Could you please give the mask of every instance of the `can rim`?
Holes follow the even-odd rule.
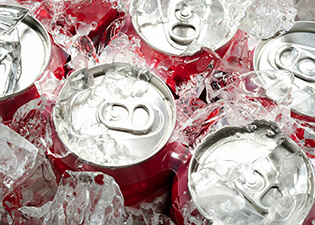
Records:
[[[210,134],[203,139],[201,143],[197,146],[195,151],[189,163],[188,170],[188,182],[187,180],[188,191],[192,199],[194,205],[201,214],[203,216],[207,219],[214,222],[210,217],[200,206],[197,202],[197,197],[191,186],[191,179],[190,179],[192,172],[196,167],[198,163],[198,156],[203,154],[203,150],[206,149],[209,144],[211,145],[216,142],[215,140],[219,138],[224,138],[230,136],[239,131],[244,130],[244,127],[231,126],[229,125],[221,128],[213,133]],[[307,213],[303,219],[304,220],[309,213],[315,201],[315,172],[312,164],[305,153],[291,138],[287,137],[285,143],[289,144],[293,151],[301,154],[306,167],[309,171],[307,179],[309,194],[313,198],[313,203],[311,204]],[[272,122],[263,120],[259,122],[261,122],[276,126],[274,122]]]
[[[50,37],[48,33],[40,21],[34,17],[29,14],[20,22],[27,25],[32,28],[36,27],[37,29],[36,31],[40,33],[47,43],[45,46],[45,50],[47,51],[47,59],[43,65],[41,70],[32,83],[26,87],[16,92],[11,93],[7,95],[0,97],[0,101],[9,99],[10,98],[15,97],[23,93],[27,90],[32,86],[33,86],[36,80],[44,73],[48,66],[51,60],[51,52],[52,50]],[[3,7],[10,7],[14,6],[16,8],[26,9],[28,8],[22,6],[11,4],[1,4],[0,2],[0,8]]]
[[[99,168],[110,169],[118,169],[129,168],[140,164],[148,160],[153,157],[157,154],[166,146],[174,132],[176,123],[176,106],[174,98],[170,90],[164,82],[156,75],[150,70],[151,75],[150,82],[152,78],[153,80],[159,86],[159,90],[164,94],[168,94],[168,97],[164,96],[171,104],[172,114],[172,118],[171,116],[169,125],[167,130],[169,130],[163,139],[161,143],[159,148],[154,150],[151,154],[144,158],[139,161],[125,165],[107,165],[95,163],[81,157],[72,151],[66,144],[57,129],[56,112],[56,107],[53,108],[52,116],[53,124],[55,130],[57,134],[57,136],[63,147],[67,153],[73,155],[78,159],[83,162]],[[89,68],[89,72],[95,77],[102,76],[106,71],[106,70],[112,66],[116,67],[123,66],[137,66],[132,64],[123,62],[115,62],[113,63],[106,63],[97,65]],[[74,71],[70,76],[74,76],[84,70],[85,68]],[[60,94],[62,91],[65,87],[66,81],[61,89]]]

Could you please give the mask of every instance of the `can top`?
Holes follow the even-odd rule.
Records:
[[[315,87],[315,22],[305,21],[300,21],[295,23],[295,24],[289,32],[276,38],[265,41],[261,41],[257,46],[254,53],[253,65],[255,70],[275,70],[284,69],[292,72],[295,76],[293,89],[293,98],[298,95],[301,89],[310,87],[314,89]],[[315,117],[315,112],[312,105],[305,106],[302,108],[293,108],[294,111],[308,116]]]
[[[130,11],[133,26],[141,38],[150,46],[156,50],[169,55],[179,55],[185,52],[186,48],[195,41],[200,45],[207,47],[213,50],[216,50],[225,45],[234,35],[237,29],[237,27],[230,29],[225,18],[225,14],[224,9],[219,0],[213,0],[211,4],[203,5],[187,5],[184,0],[155,1],[156,0],[133,0],[131,4]]]
[[[202,143],[198,146],[190,163],[188,187],[194,203],[197,208],[207,219],[211,220],[216,224],[266,224],[262,222],[278,221],[282,224],[297,224],[305,219],[313,203],[314,197],[314,176],[312,166],[308,159],[293,141],[281,133],[275,124],[265,121],[256,121],[245,127],[225,127],[206,137]]]
[[[51,42],[48,34],[40,22],[30,15],[26,15],[22,21],[18,23],[14,32],[16,32],[20,43],[17,45],[12,42],[3,41],[0,34],[1,59],[8,56],[3,55],[3,49],[5,49],[5,53],[9,48],[15,49],[9,54],[13,59],[12,65],[6,64],[7,60],[2,60],[0,63],[0,68],[2,80],[5,81],[14,78],[2,77],[6,75],[5,70],[12,66],[12,70],[18,70],[18,76],[15,85],[11,93],[3,94],[6,88],[5,85],[6,82],[2,82],[0,86],[0,101],[17,95],[24,90],[30,87],[44,71],[50,61],[51,53]],[[22,10],[28,10],[25,8],[20,6],[7,4],[0,4],[0,19],[11,16],[14,18]],[[20,67],[14,64],[16,59],[20,58]],[[6,23],[9,21],[0,21],[1,25]],[[19,54],[17,50],[19,50]]]
[[[88,78],[87,69],[75,71],[67,80],[59,95],[59,99],[54,109],[53,119],[59,138],[69,152],[74,154],[82,160],[100,167],[125,167],[137,164],[148,159],[161,150],[168,141],[173,132],[176,119],[175,105],[173,97],[169,89],[159,78],[149,71],[127,63],[100,64],[88,70],[94,76],[93,83]]]

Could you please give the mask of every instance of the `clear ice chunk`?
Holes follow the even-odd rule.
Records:
[[[45,95],[44,95],[39,98],[32,100],[20,107],[14,115],[13,119],[9,126],[15,131],[30,142],[40,150],[44,153],[48,148],[52,146],[53,142],[51,138],[52,130],[52,126],[50,118],[52,110],[50,105]]]
[[[9,214],[12,220],[16,224],[20,224],[21,218],[18,209],[24,206],[31,205],[40,206],[53,199],[57,186],[55,176],[50,165],[43,154],[32,144],[11,129],[0,123],[0,133],[1,139],[0,144],[2,150],[0,172],[1,184],[0,188],[1,192],[0,198],[4,211],[3,215]],[[9,220],[8,215],[6,217],[3,221]]]
[[[241,19],[240,27],[239,28],[247,33],[256,37],[260,39],[267,39],[281,35],[291,29],[295,22],[296,10],[293,6],[293,0],[288,0],[278,1],[270,0],[264,1],[256,0],[251,2],[246,9],[245,13],[245,17]]]
[[[118,225],[123,224],[123,207],[124,201],[118,185],[112,177],[99,172],[76,172],[66,171],[63,175],[63,177],[58,187],[57,192],[52,202],[48,212],[44,215],[43,224],[69,224],[73,223],[80,224],[107,224]]]
[[[294,79],[294,75],[290,72],[285,70],[279,70],[275,71],[266,71],[248,72],[256,74],[258,82],[257,85],[261,86],[264,90],[266,95],[269,99],[273,100],[278,103],[282,102],[290,96]],[[243,76],[252,76],[248,74],[247,74],[243,74]]]
[[[0,96],[4,96],[13,92],[16,84],[20,77],[21,73],[21,48],[19,40],[19,34],[17,29],[17,25],[26,17],[28,13],[28,9],[11,5],[8,5],[0,11],[0,72],[1,80],[6,82],[0,82],[4,85],[1,85],[0,90],[1,91]]]
[[[14,132],[13,130],[2,124],[0,124],[0,136],[1,138],[0,143],[2,151],[0,158],[1,163],[0,165],[1,179],[0,194],[2,201],[4,197],[13,186],[16,181],[24,176],[28,170],[32,169],[35,165],[38,152],[38,149],[29,142],[21,137],[18,133]]]
[[[2,41],[0,36],[0,74],[1,80],[5,81],[6,82],[2,82],[0,89],[2,92],[0,96],[5,96],[13,92],[16,85],[21,75],[21,46],[19,42],[20,41]]]
[[[294,91],[293,94],[292,109],[296,111],[297,113],[301,113],[308,116],[315,117],[315,89],[309,86],[306,86],[305,88]]]
[[[1,10],[0,15],[0,36],[4,36],[11,33],[22,20],[26,17],[28,13],[28,9],[11,5],[7,5],[6,7]]]

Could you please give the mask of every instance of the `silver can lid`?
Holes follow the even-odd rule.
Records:
[[[61,91],[53,113],[53,119],[59,138],[69,152],[74,154],[82,160],[100,167],[112,167],[117,168],[131,166],[146,160],[153,156],[165,146],[173,132],[176,119],[175,105],[173,97],[169,89],[159,78],[149,71],[127,63],[100,64],[88,70],[94,78],[90,80],[86,69],[76,71],[68,78]]]
[[[51,53],[51,44],[50,39],[48,34],[40,22],[36,19],[30,15],[26,15],[26,16],[17,26],[14,32],[16,32],[19,40],[20,56],[21,61],[19,71],[19,76],[14,85],[13,89],[10,93],[2,95],[0,98],[0,101],[10,97],[15,96],[22,92],[31,86],[44,71],[48,65],[50,61]],[[0,4],[0,19],[9,15],[13,16],[18,15],[21,10],[28,10],[25,8],[20,6],[7,4]],[[1,76],[5,76],[5,73],[3,72],[8,65],[7,65],[1,60],[0,65]],[[5,85],[6,82],[2,82],[0,86],[0,93],[4,93],[6,88]],[[6,45],[8,43],[3,43],[0,38],[1,46]],[[7,80],[7,77],[2,77],[3,81]],[[9,47],[14,49],[14,45]]]
[[[208,136],[204,140],[197,148],[190,163],[189,172],[188,187],[194,203],[201,214],[216,224],[270,224],[277,221],[281,224],[298,224],[305,219],[313,203],[314,197],[314,173],[311,164],[306,156],[291,139],[282,134],[274,124],[266,121],[256,121],[249,125],[242,127],[225,127]]]
[[[203,47],[207,47],[213,50],[216,50],[225,45],[234,35],[237,30],[235,26],[231,31],[225,19],[224,8],[219,0],[214,0],[209,4],[187,5],[188,1],[182,0],[157,1],[155,0],[133,0],[131,4],[130,11],[133,26],[140,37],[152,48],[163,53],[171,55],[179,55],[185,52],[188,46],[194,42]]]
[[[293,98],[299,94],[302,89],[315,89],[315,22],[298,21],[295,24],[289,32],[282,36],[277,37],[277,38],[259,42],[255,50],[254,55],[253,66],[256,71],[265,70],[275,70],[284,69],[290,71],[295,75],[294,84],[292,89],[293,93]],[[308,116],[315,117],[315,110],[312,105],[292,109],[295,111]]]

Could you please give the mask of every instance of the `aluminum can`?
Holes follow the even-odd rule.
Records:
[[[295,23],[295,24],[289,32],[276,38],[259,42],[254,52],[253,65],[254,70],[258,71],[261,70],[278,70],[282,69],[290,71],[294,74],[295,77],[292,92],[293,101],[299,101],[297,96],[302,89],[311,94],[309,95],[314,95],[315,81],[315,36],[315,22],[301,21]],[[293,116],[298,117],[304,120],[315,121],[315,111],[312,105],[303,105],[303,107],[292,107]]]
[[[19,40],[20,48],[20,54],[19,52],[20,62],[19,73],[18,77],[14,77],[7,75],[4,71],[8,68],[17,69],[8,65],[7,65],[5,60],[1,62],[2,83],[0,93],[1,93],[0,102],[0,117],[2,118],[2,122],[8,122],[12,119],[13,115],[20,106],[35,98],[37,98],[39,95],[34,83],[42,74],[50,62],[51,52],[51,44],[49,36],[40,22],[30,15],[26,15],[24,19],[17,25],[15,31]],[[11,15],[18,14],[20,10],[25,10],[25,8],[20,6],[5,4],[0,4],[0,10],[4,13],[2,14]],[[10,90],[8,93],[6,84],[12,85]],[[12,80],[15,80],[13,85]]]
[[[283,224],[301,224],[308,215],[314,200],[314,173],[312,165],[306,156],[292,140],[281,133],[275,124],[265,121],[255,121],[249,125],[241,127],[224,127],[207,136],[195,150],[189,162],[177,175],[172,191],[172,216],[176,224],[195,224],[189,218],[193,217],[198,218],[199,224],[272,224],[276,223]]]
[[[127,63],[113,63],[111,64],[102,64],[88,69],[89,73],[93,78],[93,84],[89,83],[86,69],[76,71],[68,78],[59,95],[59,99],[54,107],[53,114],[54,133],[52,137],[54,141],[52,151],[49,157],[61,175],[66,169],[77,170],[100,171],[113,176],[120,187],[124,197],[126,205],[133,205],[145,199],[166,185],[170,184],[173,173],[170,168],[170,156],[180,148],[176,142],[168,143],[173,132],[176,119],[176,113],[174,99],[169,89],[159,78],[149,71]]]
[[[194,75],[203,73],[210,68],[213,68],[219,60],[218,55],[223,56],[228,49],[237,30],[237,28],[228,31],[226,26],[217,26],[217,30],[209,30],[208,22],[215,23],[215,19],[211,17],[200,18],[197,11],[193,11],[198,7],[187,6],[184,1],[173,0],[164,2],[167,5],[159,5],[160,2],[137,0],[132,0],[129,11],[131,16],[126,16],[125,23],[122,29],[130,38],[140,38],[140,45],[141,55],[159,77],[170,79],[166,82],[174,92],[175,88],[171,81],[177,84],[188,81]],[[212,6],[205,5],[204,15],[211,15],[211,7],[217,8],[218,17],[224,15],[224,10],[219,1],[213,1]],[[194,51],[186,52],[187,46],[198,46],[202,45],[202,48],[196,52]],[[203,8],[199,4],[199,10]]]
[[[214,26],[215,21],[219,18],[213,18],[207,14],[217,13],[217,16],[224,18],[224,8],[220,1],[212,1],[211,5],[198,6],[194,5],[188,5],[187,1],[179,0],[173,0],[166,2],[162,2],[155,4],[151,0],[151,7],[156,7],[152,14],[159,14],[159,21],[152,21],[152,18],[147,14],[142,12],[147,10],[148,5],[147,1],[141,0],[133,0],[130,8],[133,26],[139,36],[152,48],[167,55],[179,55],[185,52],[186,48],[193,42],[204,43],[204,46],[216,51],[226,45],[233,37],[237,29],[235,28],[228,32],[228,26]]]

